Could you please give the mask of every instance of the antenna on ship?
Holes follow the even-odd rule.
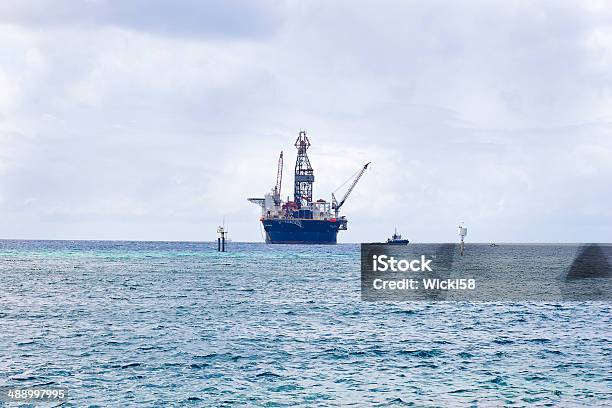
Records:
[[[464,239],[466,235],[467,237],[467,226],[464,225],[464,222],[461,222],[458,228],[458,233],[460,237],[461,242],[460,243],[460,255],[463,256],[464,254]]]

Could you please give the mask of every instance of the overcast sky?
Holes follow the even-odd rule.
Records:
[[[151,1],[5,0],[0,3],[0,238],[187,240],[212,240],[224,217],[234,241],[262,241],[258,208],[245,198],[262,195],[274,185],[278,153],[285,150],[284,196],[292,194],[294,141],[300,128],[307,130],[312,144],[310,155],[315,172],[314,198],[325,198],[368,160],[373,164],[343,208],[350,227],[338,237],[343,242],[383,240],[396,227],[413,242],[456,241],[456,224],[465,221],[471,241],[611,242],[612,231],[612,3],[604,1],[217,1]]]

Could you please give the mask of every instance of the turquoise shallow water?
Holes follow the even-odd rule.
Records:
[[[67,406],[350,406],[502,406],[602,406],[612,404],[612,351],[610,304],[598,302],[504,304],[432,303],[369,303],[360,301],[359,246],[353,245],[302,247],[231,243],[229,253],[217,254],[212,243],[0,241],[0,385],[25,387],[43,385],[65,387],[70,391]]]

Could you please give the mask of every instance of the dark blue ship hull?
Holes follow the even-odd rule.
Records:
[[[338,231],[342,229],[345,230],[347,223],[346,219],[321,220],[305,219],[263,219],[262,222],[266,235],[266,243],[273,244],[336,244]]]
[[[409,242],[409,240],[406,240],[403,239],[399,240],[389,240],[384,244],[391,245],[407,245]]]

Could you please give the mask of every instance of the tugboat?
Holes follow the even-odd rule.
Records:
[[[391,238],[388,238],[386,243],[389,245],[406,245],[410,242],[409,241],[408,239],[402,239],[402,235],[397,233],[397,228],[395,228],[395,231]]]

